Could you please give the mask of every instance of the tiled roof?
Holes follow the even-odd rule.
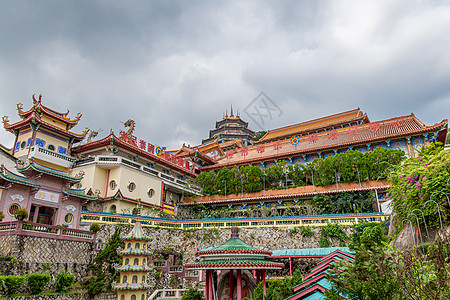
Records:
[[[155,250],[151,249],[145,249],[139,248],[141,249],[132,248],[128,248],[122,249],[124,248],[119,248],[118,247],[117,252],[119,255],[142,255],[149,256],[153,254]]]
[[[284,267],[284,263],[278,263],[265,260],[249,259],[220,259],[216,260],[206,260],[198,262],[193,263],[189,263],[184,266],[189,269],[206,269],[210,268],[219,269],[281,269]]]
[[[200,168],[202,170],[206,170],[241,164],[259,163],[263,161],[287,158],[293,156],[298,156],[304,154],[331,151],[340,147],[355,147],[358,145],[364,145],[368,143],[377,144],[392,139],[413,134],[420,134],[428,132],[440,130],[447,126],[447,120],[431,126],[427,126],[412,114],[407,116],[355,126],[302,136],[298,136],[298,140],[291,143],[291,139],[288,139],[241,148],[232,155],[227,155],[219,159],[217,164]]]
[[[61,178],[76,183],[81,181],[83,177],[81,176],[69,176],[68,173],[61,170],[54,169],[40,164],[34,161],[29,164],[22,167],[17,167],[18,171],[22,173],[27,171],[31,169],[41,173]]]
[[[113,282],[111,285],[114,290],[147,290],[154,287],[156,285],[155,284],[151,282],[152,283],[117,283]]]
[[[21,184],[33,187],[40,188],[41,186],[32,182],[28,178],[21,176],[15,174],[6,169],[4,166],[1,166],[0,178],[10,182]]]
[[[120,235],[121,239],[126,240],[138,240],[149,241],[153,239],[153,238],[147,235],[144,231],[141,225],[141,222],[137,220],[132,230],[127,234],[122,234]]]
[[[308,121],[292,125],[270,130],[257,142],[263,142],[279,138],[283,138],[287,136],[308,131],[333,125],[338,126],[343,123],[347,123],[358,120],[363,119],[365,116],[359,108],[352,110]]]
[[[88,200],[96,200],[98,199],[98,195],[91,195],[85,194],[84,189],[83,190],[73,189],[68,189],[68,188],[62,191],[62,192],[67,195],[82,198]]]
[[[114,267],[117,271],[122,272],[128,272],[126,271],[133,272],[148,272],[152,270],[153,268],[149,266],[145,265],[114,265]]]

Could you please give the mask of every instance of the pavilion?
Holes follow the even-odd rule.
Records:
[[[260,250],[250,246],[240,239],[239,240],[238,229],[235,225],[231,230],[232,231],[231,238],[221,246],[200,250],[196,254],[200,261],[184,265],[186,269],[199,270],[206,270],[206,300],[211,300],[215,299],[222,300],[234,299],[241,300],[246,296],[252,298],[253,291],[249,282],[255,279],[249,271],[253,271],[256,278],[256,285],[263,280],[263,295],[266,291],[265,284],[265,270],[278,270],[284,267],[284,263],[278,263],[266,260],[273,253],[270,251]],[[213,282],[213,278],[217,275],[218,280],[216,292]],[[236,281],[234,277],[236,269]],[[215,293],[218,297],[213,297]],[[245,271],[245,280],[243,273]]]

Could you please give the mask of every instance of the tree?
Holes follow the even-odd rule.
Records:
[[[187,290],[182,297],[181,300],[202,300],[204,299],[204,295],[196,289],[193,289],[191,288]]]
[[[266,131],[257,131],[259,132],[255,132],[252,138],[253,141],[258,141],[268,132]]]
[[[90,226],[89,230],[94,233],[96,233],[100,231],[101,229],[100,225],[97,223],[92,223]]]

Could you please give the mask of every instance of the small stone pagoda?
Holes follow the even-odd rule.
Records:
[[[234,299],[241,300],[245,297],[254,298],[254,289],[259,282],[263,280],[264,292],[264,296],[266,291],[265,286],[265,270],[278,270],[284,267],[284,263],[277,263],[265,259],[273,253],[270,251],[260,250],[250,246],[239,238],[237,227],[232,227],[232,231],[231,238],[221,246],[200,250],[195,254],[201,261],[184,265],[186,269],[197,270],[206,270],[206,300],[211,300],[215,299],[222,300],[229,300]]]
[[[149,248],[147,244],[153,238],[145,234],[140,221],[140,210],[139,208],[138,218],[134,227],[129,234],[121,234],[121,239],[123,239],[125,243],[125,249],[120,248],[116,251],[123,256],[122,265],[115,265],[114,268],[120,272],[119,283],[112,283],[112,288],[117,291],[117,300],[145,300],[146,299],[147,290],[153,287],[155,283],[147,283],[147,273],[153,269],[153,267],[149,262],[149,257],[153,254],[154,250]]]

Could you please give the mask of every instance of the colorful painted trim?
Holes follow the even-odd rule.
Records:
[[[147,290],[154,287],[156,285],[153,283],[117,283],[113,282],[111,285],[114,290]]]
[[[145,241],[149,241],[153,239],[153,237],[147,235],[144,231],[141,225],[141,223],[140,221],[136,221],[135,225],[131,231],[131,232],[125,235],[126,234],[121,234],[120,237],[121,239],[128,240],[141,241],[141,240]]]
[[[3,167],[0,173],[0,178],[10,182],[21,184],[37,188],[39,188],[42,186],[32,182],[27,178],[17,175],[9,171],[5,168]]]
[[[82,176],[72,177],[74,176],[69,176],[66,172],[48,167],[44,166],[40,164],[35,161],[33,161],[33,162],[23,167],[17,167],[18,171],[22,173],[30,169],[49,175],[57,177],[68,180],[72,182],[76,183],[81,181],[83,177]]]
[[[116,252],[120,255],[142,255],[149,256],[153,254],[155,250],[151,249],[145,249],[127,248],[118,248]]]
[[[131,272],[148,272],[152,270],[152,267],[145,265],[122,265],[116,264],[118,265],[114,265],[114,267],[117,271],[122,272],[130,271]]]
[[[194,263],[187,264],[184,266],[188,269],[280,269],[284,268],[284,263],[280,263],[272,262],[264,260],[238,259],[233,259],[227,260],[223,259],[221,260],[207,260]]]
[[[254,255],[269,256],[273,253],[271,251],[259,250],[237,250],[233,249],[225,250],[217,250],[217,248],[211,249],[213,250],[200,251],[195,254],[198,256],[221,255],[222,254],[247,254]]]

